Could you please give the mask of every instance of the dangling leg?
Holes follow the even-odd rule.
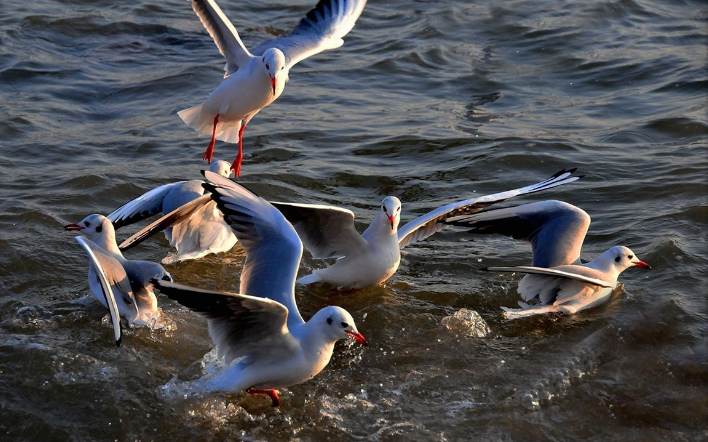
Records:
[[[247,122],[242,121],[241,127],[240,127],[238,135],[238,152],[237,156],[232,164],[232,169],[236,177],[240,177],[240,173],[243,156],[243,134],[245,130]]]
[[[214,119],[213,126],[213,131],[211,141],[207,149],[204,154],[203,159],[204,160],[208,161],[209,165],[211,163],[216,140],[215,139],[216,130],[219,119],[220,114],[217,114]]]
[[[276,407],[280,405],[280,401],[277,390],[271,389],[258,389],[251,387],[246,390],[246,392],[253,395],[258,394],[267,394],[272,400],[272,407]]]

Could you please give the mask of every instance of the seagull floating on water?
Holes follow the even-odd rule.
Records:
[[[239,177],[243,155],[243,133],[247,124],[258,112],[278,98],[282,93],[291,68],[300,61],[325,50],[339,48],[343,43],[342,38],[348,34],[363,10],[367,0],[321,0],[299,23],[288,35],[275,38],[260,44],[249,51],[243,44],[235,28],[214,0],[192,0],[193,8],[226,60],[224,80],[203,104],[180,111],[179,115],[188,126],[203,134],[211,134],[211,141],[202,159],[211,162],[216,139],[228,142],[238,142],[239,147],[238,154],[231,167]]]
[[[205,290],[159,280],[153,281],[161,292],[207,318],[210,333],[219,354],[227,365],[221,372],[195,381],[197,387],[209,391],[235,392],[245,390],[251,394],[266,394],[270,396],[275,407],[279,404],[278,389],[307,381],[316,375],[328,364],[337,340],[351,338],[364,346],[368,345],[363,335],[359,333],[352,317],[346,310],[335,306],[324,307],[305,323],[298,310],[294,295],[295,280],[302,253],[302,244],[292,225],[270,204],[232,181],[211,172],[203,172],[209,183],[205,185],[243,246],[247,256],[241,275],[240,294]]]
[[[109,309],[114,329],[115,340],[118,345],[121,337],[120,316],[125,317],[131,324],[148,326],[153,329],[164,326],[159,320],[159,311],[151,280],[172,280],[170,274],[159,264],[147,261],[128,260],[123,256],[116,243],[114,227],[107,218],[98,214],[91,214],[78,223],[74,223],[64,226],[64,230],[77,231],[89,238],[76,237],[76,239],[89,256],[89,266],[88,277],[90,290],[96,299]]]
[[[354,227],[354,213],[348,210],[331,206],[284,203],[272,203],[293,225],[303,242],[314,258],[338,258],[335,263],[325,268],[316,270],[311,274],[298,279],[299,284],[327,283],[341,289],[357,289],[381,283],[390,278],[398,269],[401,257],[401,249],[413,242],[421,241],[448,226],[443,222],[450,217],[477,212],[488,206],[517,196],[545,190],[575,181],[581,177],[572,176],[576,169],[560,171],[542,182],[521,188],[466,200],[446,205],[414,219],[398,229],[401,211],[401,201],[392,195],[385,198],[376,217],[362,235]]]
[[[179,261],[199,258],[212,253],[216,254],[231,250],[238,240],[224,220],[221,211],[216,208],[216,204],[207,196],[208,201],[188,217],[178,220],[164,231],[166,238],[178,253],[169,255],[162,260],[163,265]],[[106,216],[117,229],[126,225],[135,223],[159,213],[167,214],[189,202],[204,196],[203,179],[170,183],[156,188],[125,204]],[[226,177],[230,176],[230,163],[219,160],[210,165],[209,170]],[[121,244],[120,248],[123,252],[126,248]]]
[[[600,305],[607,301],[617,284],[620,273],[630,267],[651,268],[648,264],[642,261],[626,246],[614,246],[590,262],[582,264],[580,260],[580,251],[590,223],[590,216],[581,209],[562,201],[544,201],[499,209],[491,209],[474,214],[447,219],[446,224],[472,228],[471,233],[497,233],[532,243],[533,257],[532,266],[490,267],[485,270],[494,271],[528,273],[519,283],[517,291],[525,302],[519,302],[521,309],[502,307],[506,318],[513,319],[551,312],[571,314]]]

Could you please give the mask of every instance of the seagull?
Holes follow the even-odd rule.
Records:
[[[178,253],[169,255],[162,260],[163,265],[180,261],[200,258],[211,253],[215,254],[231,250],[238,240],[213,202],[207,197],[207,202],[189,216],[180,220],[163,231],[166,238]],[[110,213],[107,217],[116,229],[142,220],[162,212],[166,214],[183,205],[204,195],[203,180],[173,182],[156,188],[136,198]],[[230,164],[222,159],[210,164],[210,171],[228,177],[230,173]],[[126,247],[122,243],[120,249],[125,251]]]
[[[302,254],[302,244],[292,225],[270,204],[232,181],[217,174],[205,171],[208,182],[205,186],[243,246],[247,256],[241,275],[239,294],[199,289],[157,279],[153,283],[165,294],[207,319],[209,331],[220,358],[224,358],[226,366],[220,373],[203,377],[195,382],[197,387],[210,392],[234,392],[245,390],[251,394],[268,394],[274,407],[279,405],[278,389],[307,381],[319,373],[329,363],[336,340],[352,338],[364,346],[368,345],[367,341],[357,329],[352,316],[344,309],[334,306],[324,307],[305,323],[297,308],[294,291],[296,276]]]
[[[498,233],[532,243],[533,256],[532,266],[490,267],[484,270],[507,272],[518,272],[527,274],[519,283],[517,290],[525,302],[519,301],[520,309],[503,308],[506,319],[515,319],[543,313],[556,312],[571,314],[600,305],[607,301],[617,284],[620,273],[630,267],[651,268],[648,264],[640,260],[632,250],[623,246],[614,246],[590,262],[582,263],[580,259],[580,251],[590,223],[590,216],[581,209],[565,202],[550,200],[499,209],[491,209],[474,214],[455,217],[445,220],[446,224],[471,228],[471,233]]]
[[[391,277],[398,269],[401,257],[401,249],[413,242],[422,240],[446,227],[444,221],[450,217],[477,212],[488,206],[516,196],[537,192],[572,182],[580,178],[572,175],[576,169],[560,171],[542,182],[513,190],[466,200],[446,205],[414,219],[398,229],[401,212],[401,201],[393,195],[384,198],[376,217],[362,235],[354,227],[354,214],[349,210],[331,206],[284,203],[272,203],[292,224],[306,247],[315,259],[338,258],[336,262],[325,268],[316,270],[311,274],[297,280],[298,284],[326,283],[341,289],[358,289],[382,283]]]
[[[89,266],[88,277],[90,290],[96,299],[109,309],[114,329],[116,344],[120,344],[121,333],[119,316],[125,317],[132,325],[145,325],[153,329],[161,328],[163,324],[159,321],[159,311],[151,280],[172,280],[171,275],[159,264],[146,261],[126,260],[117,246],[113,225],[105,216],[98,214],[91,214],[78,223],[74,223],[64,226],[65,230],[76,231],[89,238],[77,237],[76,239],[89,257]]]
[[[226,60],[224,80],[203,104],[177,112],[181,119],[191,128],[203,134],[211,134],[211,141],[202,159],[211,162],[216,139],[228,142],[238,142],[239,147],[238,154],[231,167],[239,177],[243,155],[243,133],[247,124],[258,112],[278,98],[282,93],[291,68],[300,61],[325,50],[339,48],[343,43],[343,37],[349,33],[365,7],[366,0],[322,0],[309,12],[289,34],[266,41],[249,50],[243,44],[234,26],[213,0],[192,0],[192,7]]]

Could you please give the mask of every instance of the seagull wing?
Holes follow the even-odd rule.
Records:
[[[161,186],[149,191],[138,197],[126,203],[117,209],[110,213],[107,217],[113,224],[115,229],[138,222],[162,212],[162,208],[163,200],[168,193],[180,185],[185,182],[176,182]]]
[[[409,222],[398,230],[399,245],[401,249],[412,242],[422,240],[441,230],[447,226],[446,219],[478,212],[491,205],[508,199],[517,196],[536,192],[552,188],[578,180],[579,176],[572,176],[576,169],[560,171],[542,182],[521,188],[499,193],[466,200],[444,206],[432,211]]]
[[[286,58],[286,70],[290,68],[300,61],[325,50],[336,49],[344,43],[343,38],[351,31],[366,5],[366,0],[320,0],[316,6],[311,10],[287,36],[280,37],[264,42],[253,48],[253,54],[262,55],[268,48],[278,48],[283,52]]]
[[[353,251],[366,246],[366,241],[356,230],[354,224],[354,213],[348,210],[330,206],[285,203],[273,202],[272,205],[281,212],[286,219],[292,224],[304,245],[311,253],[314,258],[331,258],[345,256]]]
[[[227,364],[237,358],[245,356],[259,361],[279,359],[296,351],[299,343],[290,333],[287,326],[288,309],[283,305],[270,299],[238,294],[206,290],[162,280],[153,280],[154,285],[164,294],[199,314],[208,320],[210,334],[217,348],[220,357],[224,357]]]
[[[447,224],[471,228],[470,232],[486,234],[495,233],[530,242],[533,250],[533,266],[549,268],[578,262],[582,245],[590,223],[590,216],[580,208],[564,202],[550,200],[499,209],[486,210],[475,214],[456,217],[446,220]]]
[[[512,267],[491,267],[484,269],[489,271],[512,272],[552,276],[553,277],[572,279],[603,287],[613,288],[616,286],[616,282],[609,282],[596,278],[563,270],[528,266],[516,266]],[[582,267],[580,266],[572,266],[575,267]]]
[[[180,223],[187,219],[198,210],[209,204],[213,204],[211,199],[211,195],[204,195],[181,206],[158,219],[134,234],[119,245],[119,250],[124,251],[134,247],[153,235],[168,228]]]
[[[243,44],[236,29],[214,0],[192,0],[192,6],[195,12],[210,35],[213,39],[220,52],[226,59],[225,72],[224,79],[237,71],[241,66],[245,65],[252,56]]]
[[[289,312],[288,321],[289,328],[304,323],[297,308],[294,295],[295,281],[302,254],[302,244],[294,228],[274,206],[236,183],[215,173],[204,171],[204,175],[209,182],[203,186],[209,192],[223,214],[225,219],[244,248],[247,256],[241,275],[240,292],[248,295],[272,299],[284,305]]]
[[[93,265],[97,275],[103,295],[109,310],[113,327],[116,345],[120,346],[122,331],[121,327],[119,310],[117,305],[112,287],[116,288],[120,295],[131,299],[134,305],[134,299],[129,280],[127,275],[122,265],[102,248],[92,241],[83,237],[76,237],[76,240],[89,257],[90,261]]]

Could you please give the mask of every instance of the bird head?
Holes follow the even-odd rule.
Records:
[[[607,254],[611,260],[612,264],[618,273],[619,273],[628,268],[634,266],[646,269],[651,270],[651,266],[637,258],[632,250],[623,246],[615,246],[604,253]]]
[[[99,242],[99,240],[114,231],[113,225],[105,216],[98,214],[93,214],[84,218],[82,221],[64,226],[64,230],[77,231],[95,242]]]
[[[390,226],[392,231],[396,232],[400,221],[401,203],[399,199],[393,196],[388,196],[382,201],[381,210],[385,217],[386,221]]]
[[[358,331],[352,317],[347,311],[342,308],[334,306],[330,306],[319,311],[316,315],[316,319],[324,334],[326,336],[333,341],[344,339],[352,338],[358,343],[366,347],[368,346],[368,342],[364,336]]]
[[[223,160],[218,160],[210,164],[209,171],[216,173],[224,177],[228,178],[231,173],[231,164]]]
[[[284,72],[286,63],[285,56],[281,50],[276,48],[268,48],[263,54],[261,58],[262,65],[269,77],[273,94],[278,95],[276,91],[279,87],[282,92],[283,82],[282,73]]]

